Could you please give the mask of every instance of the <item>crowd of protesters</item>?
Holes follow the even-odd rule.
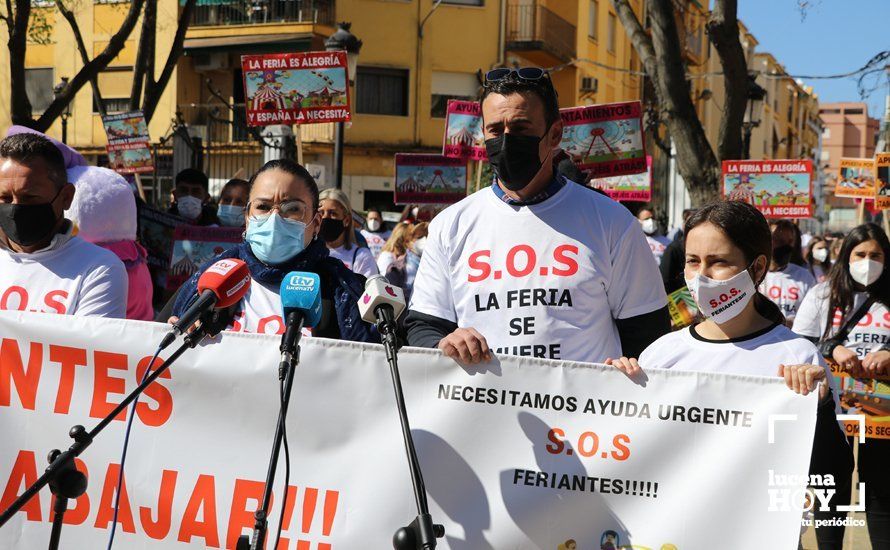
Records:
[[[190,168],[175,176],[169,211],[196,226],[243,227],[242,240],[212,259],[237,258],[247,263],[252,281],[249,293],[233,310],[233,329],[261,333],[283,333],[278,287],[289,271],[316,271],[321,279],[322,317],[312,336],[367,342],[380,341],[376,329],[361,320],[356,303],[366,278],[379,273],[405,290],[411,304],[400,322],[404,344],[438,349],[463,364],[479,363],[501,354],[612,364],[633,379],[648,369],[680,369],[780,377],[796,393],[819,392],[819,410],[810,471],[839,479],[833,505],[849,504],[853,468],[867,485],[866,512],[872,547],[890,549],[890,440],[871,440],[861,448],[855,466],[851,447],[836,419],[841,397],[828,364],[860,377],[890,375],[890,241],[880,226],[866,222],[844,234],[809,235],[790,220],[770,220],[745,202],[722,201],[684,212],[682,226],[664,232],[652,207],[630,209],[585,185],[577,171],[561,169],[559,147],[563,130],[555,92],[546,71],[498,69],[487,74],[481,104],[485,145],[494,177],[492,184],[449,207],[409,206],[398,220],[385,221],[381,208],[358,213],[341,189],[319,189],[310,172],[292,160],[270,160],[246,180],[232,179],[212,198],[206,174]],[[151,306],[153,290],[136,230],[136,200],[128,182],[108,169],[91,167],[73,149],[33,132],[14,132],[0,142],[0,309],[171,322],[192,302],[202,265],[156,312]],[[693,325],[672,332],[666,295],[686,287],[700,308]],[[816,529],[820,549],[842,547],[843,525]]]

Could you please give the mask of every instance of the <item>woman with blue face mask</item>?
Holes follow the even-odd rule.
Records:
[[[220,193],[217,210],[217,216],[222,226],[233,227],[244,227],[246,220],[246,208],[249,200],[250,186],[248,181],[241,179],[230,179],[223,187]]]
[[[325,243],[317,237],[321,220],[318,211],[319,194],[316,182],[304,167],[287,158],[267,162],[251,177],[249,200],[246,206],[246,225],[243,242],[213,258],[185,283],[158,318],[167,321],[178,317],[188,308],[196,293],[197,279],[207,266],[221,259],[236,258],[247,263],[252,278],[250,289],[244,299],[233,307],[232,318],[228,330],[269,334],[282,334],[284,330],[279,292],[281,282],[288,272],[297,271],[317,273],[321,281],[322,313],[320,324],[311,330],[311,335],[345,340],[371,342],[380,341],[372,326],[360,319],[357,302],[363,291],[363,280],[345,267],[342,262],[330,257]]]

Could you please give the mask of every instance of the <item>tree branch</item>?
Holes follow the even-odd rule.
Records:
[[[150,88],[146,86],[145,95],[143,102],[143,111],[147,122],[151,120],[158,103],[175,69],[177,63],[183,52],[183,47],[186,33],[191,22],[193,10],[197,0],[187,0],[181,12],[175,36],[168,56],[159,78]]]
[[[85,65],[89,62],[89,54],[84,43],[81,31],[74,15],[64,4],[63,0],[56,0],[56,5],[62,15],[69,24],[74,35],[78,51],[79,51],[82,63]],[[102,98],[98,83],[97,75],[93,75],[90,82],[94,98],[99,110],[100,115],[104,117],[107,113]]]
[[[686,68],[672,2],[661,0],[647,0],[647,11],[651,25],[651,38],[647,35],[627,0],[612,0],[613,6],[641,60],[647,76],[651,79],[660,110],[665,116],[665,123],[677,152],[677,164],[694,204],[701,204],[718,198],[719,166],[697,114],[691,96],[690,86],[686,78]]]
[[[643,27],[633,9],[626,0],[612,0],[613,6],[633,46],[637,52],[640,58],[641,64],[647,74],[653,81],[657,80],[658,72],[657,61],[655,51],[653,47],[651,39]]]
[[[69,82],[68,86],[63,89],[37,121],[32,124],[35,129],[45,132],[56,118],[61,114],[80,89],[92,78],[107,67],[110,62],[118,55],[123,48],[127,39],[132,32],[144,4],[144,0],[131,0],[130,8],[120,28],[111,38],[108,44],[103,51],[89,62],[85,64]],[[16,0],[20,2],[29,0]]]
[[[146,64],[145,60],[149,30],[147,26],[149,8],[146,4],[139,41],[137,48],[132,81],[129,108],[134,111],[140,108],[139,101],[142,94],[142,88],[145,77],[145,72]],[[149,0],[150,3],[155,0]]]
[[[10,12],[9,16],[12,17],[12,22],[9,26],[9,35],[8,42],[9,58],[11,110],[12,123],[31,127],[35,125],[32,116],[32,107],[28,97],[26,87],[25,56],[27,45],[27,31],[30,19],[31,9],[31,0],[15,0],[15,10]],[[11,9],[11,0],[7,0],[7,8]]]
[[[718,141],[717,153],[720,160],[738,159],[742,157],[742,124],[747,103],[748,73],[745,53],[740,42],[737,15],[737,0],[715,0],[713,10],[707,23],[707,29],[710,41],[713,43],[719,57],[723,71],[724,98],[724,107],[721,117]]]

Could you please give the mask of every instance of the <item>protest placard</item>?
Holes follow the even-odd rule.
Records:
[[[140,201],[137,206],[139,241],[147,251],[147,257],[146,262],[151,274],[156,307],[164,304],[164,291],[167,287],[167,282],[175,228],[187,222],[184,218],[155,209]]]
[[[351,117],[346,51],[242,55],[242,63],[248,124],[252,126],[285,125],[349,121]]]
[[[109,166],[118,173],[127,174],[152,172],[154,168],[150,144],[150,138],[144,116],[141,111],[134,111],[109,115],[102,117],[103,124],[107,137],[106,149],[109,157]]]
[[[205,263],[215,256],[230,248],[235,244],[241,242],[244,229],[240,227],[209,227],[189,225],[180,225],[174,230],[167,282],[167,290],[174,290],[178,288]]]
[[[447,105],[446,126],[443,148],[443,156],[453,158],[461,158],[479,161],[487,158],[484,142],[481,109],[480,104],[475,101],[449,100]]]
[[[876,194],[875,179],[875,159],[857,158],[841,158],[838,177],[834,193],[836,197],[855,198],[874,200]]]
[[[647,169],[645,145],[642,130],[642,107],[639,101],[626,102],[560,109],[561,118],[564,125],[561,147],[572,159],[580,169],[589,172],[590,178],[598,178],[643,173]]]
[[[652,369],[641,386],[610,366],[499,355],[491,363],[463,367],[433,349],[404,348],[398,353],[404,394],[433,519],[446,527],[439,549],[554,549],[572,539],[580,550],[600,549],[599,540],[615,540],[614,548],[704,550],[797,547],[804,505],[824,510],[821,495],[807,488],[818,395],[794,395],[780,378]],[[64,548],[93,549],[106,546],[119,473],[121,445],[130,413],[133,421],[119,507],[116,541],[120,548],[171,550],[183,548],[233,548],[239,535],[251,533],[264,482],[279,403],[279,336],[226,332],[188,351],[146,391],[139,404],[116,418],[76,462],[89,478],[87,493],[70,503],[62,536]],[[379,549],[391,547],[393,532],[413,518],[413,493],[383,346],[304,337],[287,418],[291,467],[289,486],[274,485],[268,547],[283,550]],[[3,509],[44,469],[47,450],[69,445],[68,429],[75,423],[91,428],[138,384],[168,326],[158,323],[0,311],[2,387],[0,394],[0,470]],[[45,489],[3,528],[2,536],[17,548],[42,548],[50,534],[51,494]],[[283,509],[282,540],[272,542]],[[275,480],[285,479],[283,456]]]
[[[839,401],[844,414],[864,415],[865,438],[880,439],[890,439],[890,376],[878,376],[871,378],[858,377],[840,368],[833,360],[828,360],[837,383]],[[846,431],[849,436],[858,436],[861,428],[859,419],[844,421]]]
[[[395,172],[396,178],[394,204],[449,204],[459,201],[467,195],[467,160],[460,158],[451,158],[438,155],[400,153],[395,155]]]
[[[668,306],[672,324],[672,329],[676,330],[690,325],[695,319],[698,313],[697,305],[688,288],[684,287],[668,294]]]
[[[885,209],[890,209],[890,153],[878,153],[875,158],[876,180],[876,208],[880,210]]]
[[[742,201],[757,207],[768,218],[807,218],[812,216],[812,160],[738,160],[722,161],[723,182],[721,192],[724,199]]]
[[[647,170],[642,173],[591,179],[589,185],[602,190],[611,198],[617,201],[640,202],[649,202],[651,199],[651,175],[652,156],[646,156]]]

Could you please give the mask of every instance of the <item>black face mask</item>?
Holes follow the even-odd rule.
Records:
[[[343,220],[341,220],[330,218],[323,218],[320,223],[319,235],[324,241],[329,242],[336,241],[343,233],[345,228]]]
[[[490,165],[498,178],[505,187],[512,191],[519,191],[528,185],[542,167],[542,163],[539,158],[539,145],[544,136],[532,136],[504,133],[499,136],[485,141],[485,145]]]
[[[35,205],[25,204],[0,204],[0,226],[6,235],[8,239],[22,246],[29,247],[39,243],[47,238],[54,230],[58,219],[52,206],[62,189],[56,195],[50,202]]]

